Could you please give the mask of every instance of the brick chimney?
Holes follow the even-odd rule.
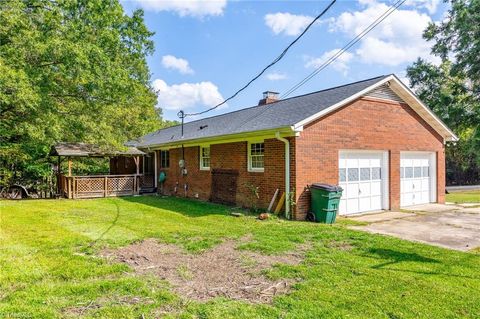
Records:
[[[279,93],[277,92],[270,91],[267,91],[263,92],[263,97],[258,103],[259,107],[260,105],[264,105],[275,102],[279,100],[278,95],[279,97]]]

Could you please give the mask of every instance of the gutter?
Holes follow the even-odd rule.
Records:
[[[285,200],[285,214],[287,219],[290,219],[290,145],[289,140],[280,136],[280,132],[278,130],[275,134],[275,138],[280,141],[284,142],[285,146]]]
[[[261,137],[270,138],[272,134],[279,132],[285,134],[294,134],[291,126],[286,126],[273,129],[262,130],[220,135],[216,135],[207,137],[182,139],[176,140],[172,142],[156,143],[142,145],[139,143],[136,147],[140,149],[144,149],[149,148],[153,150],[160,149],[163,147],[181,147],[182,143],[186,147],[209,143],[212,144],[219,144],[228,143],[232,141],[244,141],[251,137],[256,138]]]

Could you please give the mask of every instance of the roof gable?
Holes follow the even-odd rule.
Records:
[[[392,101],[403,103],[405,103],[405,101],[394,92],[387,84],[384,84],[366,93],[364,96],[367,97]]]
[[[314,121],[363,96],[370,94],[381,95],[385,98],[387,94],[390,100],[396,96],[401,101],[407,104],[434,129],[438,133],[447,141],[457,141],[458,137],[422,102],[415,95],[409,88],[394,75],[393,74],[384,77],[375,83],[361,91],[349,97],[338,103],[332,105],[309,117],[302,120],[294,125],[295,130],[302,130],[303,126]],[[385,86],[389,88],[391,91],[384,90]],[[393,92],[395,96],[391,96]]]

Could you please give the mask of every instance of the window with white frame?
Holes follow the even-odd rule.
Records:
[[[205,170],[211,169],[210,168],[210,147],[208,146],[206,147],[200,147],[200,169]]]
[[[250,171],[258,171],[263,172],[264,170],[264,143],[250,143],[249,146],[249,159],[248,161],[249,167],[248,167]]]
[[[167,150],[161,150],[160,153],[160,167],[164,169],[169,168],[169,162],[170,164],[169,157],[169,151]]]

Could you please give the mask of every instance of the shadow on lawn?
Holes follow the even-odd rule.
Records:
[[[379,259],[385,259],[389,260],[389,261],[372,266],[371,268],[376,269],[382,269],[390,271],[413,273],[425,275],[446,276],[451,277],[464,278],[478,280],[480,279],[480,276],[472,276],[461,274],[456,274],[452,272],[445,272],[431,271],[408,269],[398,269],[386,267],[387,266],[404,262],[413,262],[435,264],[443,264],[443,262],[437,260],[432,258],[422,256],[416,253],[412,253],[396,251],[391,249],[382,249],[372,248],[368,250],[369,257],[375,256]],[[467,262],[472,259],[476,258],[475,254],[465,257],[464,262]]]
[[[228,206],[192,199],[179,197],[159,196],[136,196],[134,197],[121,197],[122,200],[133,203],[140,204],[181,214],[187,217],[202,217],[210,215],[227,215],[234,210],[239,209],[232,206]]]
[[[119,219],[120,215],[120,208],[117,202],[113,202],[116,207],[116,214],[114,219],[111,224],[105,231],[101,233],[99,237],[92,241],[89,245],[91,247],[92,247],[106,235],[117,223]]]
[[[434,263],[439,263],[439,261],[435,259],[427,257],[422,256],[416,253],[402,252],[390,249],[384,249],[372,248],[368,250],[369,254],[378,256],[379,258],[390,260],[388,261],[371,267],[375,269],[379,269],[389,265],[396,264],[402,262],[411,262]]]

